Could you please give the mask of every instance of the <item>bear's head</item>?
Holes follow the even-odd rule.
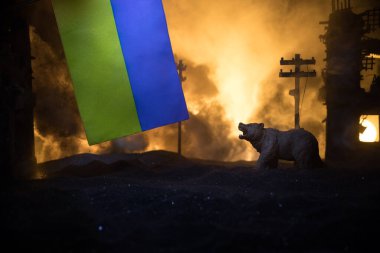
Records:
[[[239,123],[238,129],[244,133],[242,134],[241,135],[240,133],[239,138],[242,139],[252,142],[260,140],[263,134],[264,126],[264,124],[262,123],[251,123],[249,124]]]

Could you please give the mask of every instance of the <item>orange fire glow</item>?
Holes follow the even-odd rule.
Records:
[[[329,11],[329,3],[302,1],[295,5],[292,1],[225,0],[215,1],[194,0],[190,1],[163,0],[173,49],[177,59],[183,59],[188,68],[184,74],[188,79],[183,84],[185,96],[192,118],[183,124],[183,152],[185,156],[198,158],[230,161],[237,160],[253,160],[259,156],[246,142],[239,140],[237,126],[239,122],[264,122],[267,127],[275,127],[284,130],[293,127],[294,101],[288,94],[288,90],[294,88],[294,80],[285,80],[278,77],[280,57],[291,58],[296,52],[307,58],[314,56],[317,60],[316,70],[323,68],[324,46],[318,39],[318,35],[324,32],[318,22],[326,19]],[[57,136],[53,134],[42,134],[36,127],[35,131],[37,160],[40,162],[84,152],[100,153],[109,151],[116,143],[107,142],[100,145],[88,146],[82,129],[72,135]],[[40,38],[38,34],[32,32],[32,51],[37,58],[33,63],[33,68],[36,75],[53,75],[48,81],[64,89],[72,89],[68,85],[71,81],[64,63],[50,64],[58,61],[56,54],[49,45]],[[121,147],[127,152],[137,152],[162,149],[176,151],[177,137],[177,125],[172,125],[123,139],[128,145]],[[321,78],[308,81],[309,85],[302,108],[301,123],[318,137],[322,157],[324,148],[324,127],[321,122],[325,115],[325,107],[317,101],[317,90],[322,84]],[[68,142],[75,144],[75,148],[62,149]],[[128,147],[131,142],[138,143],[137,148]]]
[[[377,115],[366,115],[366,116],[364,119],[362,116],[361,121],[361,125],[366,128],[365,129],[364,132],[359,134],[359,140],[362,142],[378,142],[379,140],[379,116]]]

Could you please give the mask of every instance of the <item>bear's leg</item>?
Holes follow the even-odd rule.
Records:
[[[312,156],[312,154],[306,152],[302,152],[298,154],[297,153],[296,160],[296,167],[300,169],[309,169],[314,168]]]
[[[278,159],[271,154],[261,153],[259,158],[256,164],[256,168],[259,169],[272,169],[277,168],[278,164]]]
[[[256,167],[259,169],[277,168],[278,156],[278,149],[277,140],[275,136],[272,136],[272,137],[268,139],[263,143],[262,148],[259,159],[258,159]]]
[[[259,170],[265,169],[265,159],[264,159],[262,154],[260,154],[259,158],[256,163],[255,168]]]

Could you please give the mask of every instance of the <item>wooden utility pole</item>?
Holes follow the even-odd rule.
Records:
[[[187,67],[183,62],[182,60],[179,60],[179,62],[177,65],[177,69],[181,84],[181,86],[183,82],[186,81],[187,78],[183,76],[183,72],[185,71]],[[182,121],[178,122],[178,154],[181,155],[182,153],[182,147],[181,149],[182,143],[181,145],[182,139],[182,129],[181,131],[182,125]]]
[[[295,58],[294,58],[290,60],[285,60],[281,57],[280,64],[281,65],[295,65],[295,71],[291,70],[289,71],[291,72],[284,72],[281,68],[279,75],[279,77],[295,77],[295,89],[293,89],[289,91],[289,95],[294,96],[295,100],[295,128],[298,129],[300,128],[300,115],[299,111],[300,97],[300,78],[303,77],[314,77],[316,76],[316,72],[315,70],[311,71],[301,71],[300,69],[301,65],[314,65],[316,62],[314,58],[310,59],[305,59],[305,60],[300,57],[300,54],[295,54]]]

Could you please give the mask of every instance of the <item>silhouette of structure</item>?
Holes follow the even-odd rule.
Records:
[[[380,94],[379,90],[380,80],[375,77],[369,92],[361,88],[362,72],[373,68],[374,60],[371,54],[380,54],[380,40],[374,39],[367,36],[370,32],[374,31],[380,27],[380,9],[369,10],[359,14],[354,13],[351,8],[350,0],[332,0],[332,13],[331,13],[328,21],[320,23],[327,25],[325,34],[320,37],[326,46],[326,67],[322,73],[325,85],[320,91],[320,97],[324,100],[327,107],[326,132],[326,161],[328,165],[335,167],[341,166],[348,167],[356,167],[368,165],[380,162],[380,146],[378,142],[366,143],[359,141],[359,132],[364,128],[358,123],[361,115],[380,115]]]
[[[1,180],[7,180],[13,177],[27,177],[32,172],[36,162],[34,150],[34,133],[33,116],[34,98],[32,90],[32,84],[31,55],[29,33],[29,26],[26,15],[19,7],[18,1],[5,1],[2,5],[0,21],[0,107],[0,174]]]

